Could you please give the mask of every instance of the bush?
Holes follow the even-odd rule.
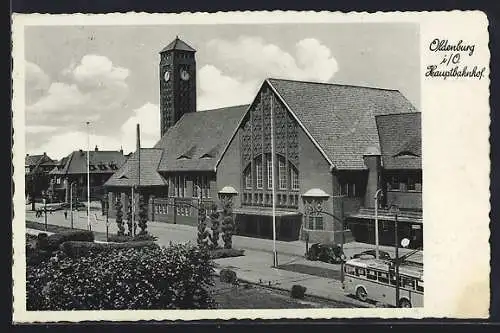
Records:
[[[148,234],[142,234],[140,235],[133,236],[125,235],[111,235],[108,237],[108,241],[111,242],[121,243],[126,242],[150,241],[156,241],[158,237]]]
[[[109,251],[93,253],[83,257],[72,258],[60,253],[50,260],[36,267],[27,267],[27,310],[109,310],[132,309],[194,309],[215,308],[215,303],[209,287],[213,285],[214,264],[210,260],[208,251],[186,244],[175,244],[167,248],[153,247],[146,247],[131,249],[113,249]]]
[[[67,256],[74,257],[78,257],[87,255],[93,252],[98,252],[109,251],[115,249],[142,248],[140,247],[158,247],[158,245],[151,241],[115,243],[97,243],[91,242],[73,241],[69,241],[61,244],[59,249],[64,252]]]
[[[60,245],[65,242],[70,241],[81,241],[94,242],[94,235],[92,231],[82,230],[68,230],[70,231],[65,231],[53,234],[47,237],[47,249],[53,251],[58,250]],[[46,248],[40,246],[40,249],[46,249]]]
[[[299,285],[293,285],[291,291],[291,297],[294,298],[298,299],[302,299],[305,297],[305,293],[307,289],[306,287]]]
[[[218,249],[210,251],[211,258],[214,259],[243,256],[244,254],[244,250],[236,249]]]
[[[233,270],[227,269],[222,269],[220,272],[220,281],[222,282],[234,284],[237,280],[237,274]]]

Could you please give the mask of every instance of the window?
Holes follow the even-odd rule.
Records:
[[[271,155],[266,155],[267,174],[267,187],[268,189],[272,189],[272,178],[273,174],[272,161]]]
[[[292,190],[299,190],[299,178],[297,169],[296,169],[292,166],[290,167],[291,171],[291,174]]]
[[[366,274],[366,272],[364,268],[356,268],[356,275],[359,276],[365,276]]]
[[[415,180],[412,176],[408,177],[407,184],[407,190],[410,191],[415,191]]]
[[[345,265],[345,272],[348,274],[354,275],[355,273],[355,269],[354,267],[349,265]]]
[[[377,272],[373,270],[368,269],[366,275],[368,279],[373,280],[377,280]]]
[[[394,190],[399,191],[400,187],[400,181],[398,176],[392,176],[390,179],[389,186],[388,186],[390,190]]]
[[[279,169],[279,188],[283,190],[287,189],[287,176],[285,159],[283,157],[279,157],[278,159]]]
[[[256,186],[258,189],[262,189],[263,188],[262,169],[262,161],[261,159],[257,159],[256,162]]]
[[[309,229],[314,230],[323,230],[323,217],[321,216],[309,216],[308,227]]]
[[[192,194],[193,192],[193,197],[200,198],[201,198],[202,195],[201,188],[200,176],[195,176],[194,178],[193,176],[193,181],[192,186],[193,184]]]
[[[401,283],[401,287],[409,289],[415,289],[415,280],[411,278],[407,277],[403,277]]]
[[[56,184],[59,184],[57,185],[61,184],[61,178],[57,177],[59,178],[56,178]]]
[[[421,280],[417,280],[416,285],[416,290],[422,292],[424,292],[424,282]]]
[[[350,197],[354,197],[358,196],[356,185],[355,183],[341,183],[340,186],[340,195],[342,195]]]
[[[247,189],[251,189],[252,187],[251,167],[251,165],[250,164],[245,170],[244,173],[244,178],[245,188]]]
[[[384,283],[388,283],[389,281],[388,273],[380,272],[378,272],[378,281]]]

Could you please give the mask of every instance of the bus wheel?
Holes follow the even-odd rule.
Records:
[[[404,298],[400,300],[399,304],[401,308],[411,308],[412,306],[409,300],[408,300]]]
[[[358,287],[356,290],[356,296],[359,300],[364,302],[365,301],[367,300],[367,293],[364,287]]]

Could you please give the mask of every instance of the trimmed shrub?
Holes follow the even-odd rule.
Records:
[[[60,244],[69,241],[81,241],[94,242],[94,235],[92,231],[82,230],[69,230],[53,234],[47,237],[47,244],[48,248],[47,249],[51,251],[55,251],[59,249]],[[46,248],[41,247],[42,250]]]
[[[147,219],[148,217],[147,212],[147,208],[148,204],[145,200],[144,195],[140,194],[139,195],[139,199],[138,226],[139,226],[141,230],[139,233],[141,235],[146,235],[147,233]]]
[[[302,299],[305,297],[305,293],[307,289],[306,287],[299,285],[293,285],[291,291],[291,297],[294,298],[298,299]]]
[[[233,248],[232,247],[232,238],[234,231],[234,220],[232,210],[232,202],[227,200],[224,204],[222,215],[223,215],[222,226],[222,230],[223,234],[222,237],[224,244],[224,248],[229,249]]]
[[[116,219],[115,219],[118,229],[117,235],[124,235],[125,231],[125,229],[123,225],[123,206],[121,202],[121,193],[118,193],[116,202],[115,206],[116,212]]]
[[[203,309],[215,307],[215,302],[209,287],[214,285],[214,264],[210,261],[209,252],[189,244],[175,244],[167,248],[149,247],[122,249],[113,249],[109,251],[92,253],[87,256],[74,258],[68,257],[61,252],[50,260],[38,266],[27,268],[27,310],[109,310],[132,309]]]
[[[197,242],[199,247],[204,247],[208,246],[208,243],[209,233],[207,229],[207,217],[206,210],[204,207],[200,207],[198,213],[198,223],[197,227],[198,231]]]
[[[237,280],[237,275],[235,271],[228,269],[222,269],[220,272],[220,281],[222,282],[234,284]]]
[[[234,257],[243,256],[244,254],[244,250],[238,249],[217,249],[215,250],[211,250],[210,253],[212,259],[217,259],[221,258]]]
[[[220,226],[220,220],[219,222],[220,214],[216,211],[215,211],[210,214],[211,226],[212,233],[209,236],[211,244],[211,249],[215,249],[219,248],[219,244]]]
[[[69,241],[61,244],[60,249],[62,251],[68,256],[73,257],[78,257],[87,255],[93,252],[98,252],[109,251],[115,249],[142,248],[143,247],[158,247],[158,245],[151,241],[138,241],[134,242],[114,243],[100,243],[77,241]]]
[[[135,236],[123,235],[112,235],[108,236],[108,241],[111,242],[121,243],[128,242],[149,241],[156,241],[157,237],[153,235],[149,234],[144,234],[142,235],[140,234]]]
[[[38,249],[49,249],[48,236],[46,233],[40,233],[36,236],[37,240],[36,245]]]

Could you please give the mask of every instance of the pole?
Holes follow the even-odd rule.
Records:
[[[340,209],[341,227],[342,227],[341,234],[341,252],[342,254],[345,252],[343,252],[345,240],[345,228],[344,209],[344,202],[343,197],[340,197],[341,201]]]
[[[132,186],[131,191],[131,198],[130,202],[131,206],[131,212],[132,228],[131,232],[135,237],[135,205],[134,194],[135,196],[134,190],[134,186]]]
[[[273,106],[273,96],[271,95],[270,107],[271,137],[271,150],[272,150],[271,154],[272,174],[271,178],[272,182],[272,220],[273,226],[272,224],[273,230],[273,267],[278,267],[278,257],[276,249],[276,211],[275,213],[276,205],[275,182],[275,159],[274,136],[274,129]]]
[[[48,229],[47,220],[47,213],[46,202],[46,198],[43,199],[44,205],[44,217],[45,227],[45,231],[49,230]]]
[[[73,183],[70,183],[70,214],[71,228],[72,230],[74,226],[73,217],[73,194],[72,196]]]
[[[89,128],[90,122],[86,121],[87,127],[87,218],[88,228],[91,232],[90,213],[90,130]]]
[[[379,259],[379,230],[378,211],[378,198],[381,191],[382,190],[378,189],[375,194],[375,198],[374,196],[375,202],[375,234],[376,254],[376,258]]]
[[[109,212],[108,195],[106,194],[105,208],[106,218],[106,241],[109,241],[109,219],[108,221]]]
[[[395,223],[394,227],[395,233],[395,268],[396,288],[396,307],[399,307],[400,282],[399,279],[399,268],[398,241],[398,213],[396,210],[395,217]]]

